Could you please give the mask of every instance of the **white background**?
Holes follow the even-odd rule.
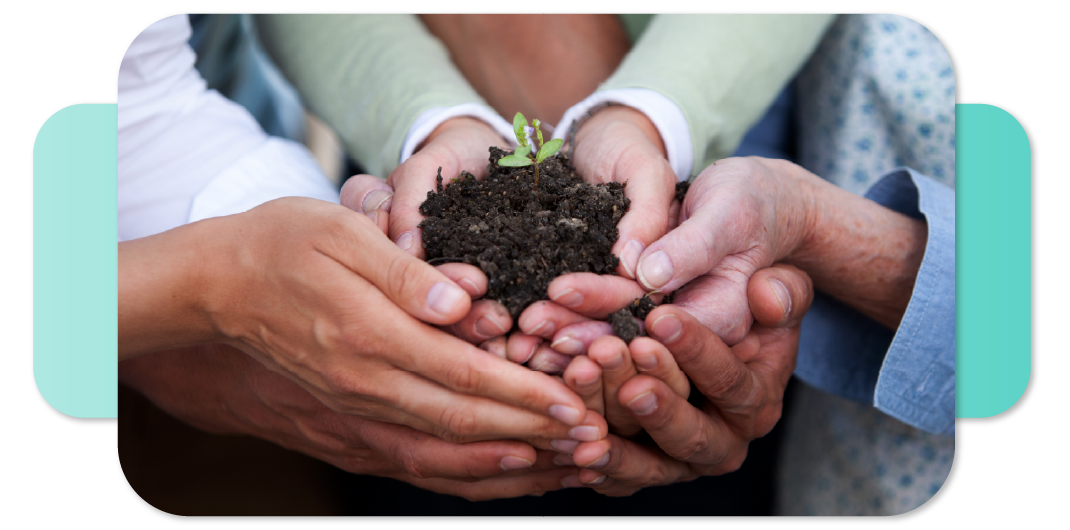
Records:
[[[621,2],[601,8],[576,1],[535,3],[476,2],[440,4],[449,11],[498,12],[519,6],[540,11],[613,11],[880,12],[906,15],[929,27],[944,43],[954,61],[959,103],[990,103],[1006,109],[1022,123],[1030,138],[1033,153],[1034,307],[1033,365],[1031,383],[1022,401],[1007,413],[987,420],[959,420],[955,464],[947,484],[930,503],[909,514],[889,519],[839,519],[673,520],[686,526],[907,525],[918,528],[1057,526],[1066,521],[1069,440],[1066,409],[1070,353],[1058,334],[1067,315],[1070,283],[1054,276],[1066,268],[1070,178],[1056,166],[1070,141],[1068,114],[1068,22],[1066,2],[1018,1],[941,2],[901,0],[891,1],[737,2]],[[125,48],[142,29],[166,15],[191,12],[322,12],[373,11],[386,7],[400,12],[433,11],[436,4],[405,2],[304,2],[11,2],[0,14],[0,91],[5,111],[0,116],[0,147],[5,167],[0,223],[4,248],[0,262],[0,319],[6,341],[0,392],[4,420],[0,445],[0,526],[9,528],[87,525],[126,528],[196,526],[223,527],[388,524],[387,520],[189,519],[167,515],[145,504],[127,484],[117,458],[115,420],[75,420],[53,410],[36,390],[32,370],[32,150],[37,130],[55,112],[71,104],[116,102],[116,75]],[[501,526],[502,521],[454,519],[413,524]],[[651,521],[588,519],[569,524],[647,526]],[[505,523],[525,527],[543,526],[550,521],[531,519]]]

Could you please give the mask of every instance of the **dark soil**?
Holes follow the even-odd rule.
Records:
[[[538,190],[534,189],[534,170],[532,166],[516,168],[500,166],[495,162],[510,152],[491,147],[487,178],[480,182],[465,171],[443,189],[441,169],[438,178],[438,193],[430,192],[419,210],[427,218],[420,223],[429,263],[462,262],[478,266],[487,275],[489,283],[487,298],[501,302],[516,320],[525,307],[536,301],[547,298],[547,287],[555,277],[573,272],[613,273],[620,260],[609,252],[618,237],[617,224],[631,203],[623,194],[624,185],[617,183],[590,185],[572,171],[563,153],[539,164]]]
[[[608,320],[612,324],[615,335],[622,339],[626,343],[630,343],[636,336],[646,336],[645,331],[640,325],[640,321],[644,321],[648,314],[659,305],[652,300],[649,296],[645,296],[636,299],[626,307],[617,312],[610,315]]]

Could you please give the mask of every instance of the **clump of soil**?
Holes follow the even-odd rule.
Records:
[[[645,336],[645,330],[640,326],[639,321],[643,321],[651,311],[659,305],[652,300],[649,296],[645,296],[636,299],[627,306],[619,311],[610,315],[608,319],[614,330],[614,334],[620,338],[627,344],[631,342],[636,336]]]
[[[487,298],[499,301],[509,310],[515,321],[525,307],[546,297],[548,284],[556,277],[570,272],[613,274],[620,260],[609,252],[618,237],[617,224],[631,203],[623,194],[624,185],[617,183],[589,185],[572,171],[563,153],[539,163],[539,187],[534,190],[534,167],[518,167],[501,167],[495,162],[510,153],[491,146],[487,178],[479,182],[467,171],[443,189],[440,167],[437,193],[430,192],[419,210],[426,218],[420,223],[429,263],[462,262],[478,266],[487,275],[489,283]]]

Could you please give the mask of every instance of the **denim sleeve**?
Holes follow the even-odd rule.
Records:
[[[869,403],[892,417],[928,432],[939,434],[954,434],[955,399],[955,194],[953,190],[910,169],[898,169],[886,175],[870,188],[865,197],[898,212],[927,221],[928,234],[925,253],[910,301],[899,328],[893,332],[840,302],[819,294],[803,322],[796,375],[812,386],[849,399]]]

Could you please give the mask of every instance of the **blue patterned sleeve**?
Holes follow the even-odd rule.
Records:
[[[893,332],[836,300],[819,294],[803,323],[796,376],[813,386],[848,399],[870,403],[890,416],[925,431],[937,434],[954,434],[955,399],[955,193],[952,189],[910,169],[897,169],[881,178],[866,192],[866,197],[897,212],[927,221],[928,235],[925,253],[910,302],[898,329]]]

